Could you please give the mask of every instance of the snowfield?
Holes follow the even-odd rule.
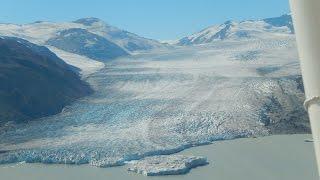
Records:
[[[67,64],[71,65],[80,69],[80,74],[81,72],[82,77],[86,77],[93,73],[98,71],[104,67],[104,63],[91,59],[87,57],[72,53],[67,52],[57,48],[51,46],[47,46],[48,48],[60,58],[66,62]]]
[[[288,34],[269,39],[237,41],[222,41],[211,44],[188,47],[177,47],[170,50],[140,54],[127,58],[106,62],[105,67],[85,78],[96,91],[93,95],[81,99],[64,109],[62,113],[25,124],[6,126],[0,132],[0,163],[12,163],[24,161],[32,163],[37,162],[43,163],[90,164],[95,166],[104,167],[123,165],[128,161],[141,159],[150,156],[171,154],[193,146],[211,143],[212,141],[247,137],[264,136],[272,134],[297,133],[309,132],[309,128],[307,116],[302,106],[304,96],[294,36]],[[68,54],[62,53],[62,57],[68,59]]]

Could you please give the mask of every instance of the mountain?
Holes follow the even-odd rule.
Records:
[[[100,60],[107,60],[123,56],[129,55],[127,52],[117,45],[102,37],[92,33],[84,29],[76,28],[72,28],[66,30],[60,31],[55,37],[51,38],[47,41],[47,44],[68,52],[86,56],[93,59]]]
[[[119,57],[126,56],[137,51],[145,51],[157,48],[165,48],[165,45],[157,41],[141,37],[137,35],[117,28],[109,25],[100,19],[94,18],[85,18],[70,22],[61,22],[63,23],[38,21],[33,23],[20,25],[14,24],[0,24],[0,35],[22,38],[39,45],[50,46],[54,46],[58,48],[69,52],[87,56],[87,57],[102,61]]]
[[[262,20],[272,26],[277,27],[286,27],[291,31],[289,32],[294,33],[294,29],[291,15],[290,14],[287,14],[283,15],[279,17],[269,18],[267,18]]]
[[[32,119],[55,114],[61,111],[63,107],[69,104],[76,99],[82,97],[91,93],[92,91],[88,84],[82,81],[76,71],[77,69],[67,64],[45,47],[36,45],[22,39],[7,37],[0,37],[0,80],[1,84],[0,89],[0,126],[8,121],[21,122],[26,122]]]
[[[111,26],[97,18],[85,18],[77,20],[73,22],[76,23],[84,25],[86,29],[107,39],[115,43],[126,50],[130,52],[138,51],[142,51],[149,50],[157,48],[161,48],[166,47],[161,43],[155,40],[144,38],[137,35],[124,30],[119,29],[115,27]]]
[[[179,45],[192,45],[209,43],[222,40],[230,40],[253,39],[257,39],[270,38],[278,36],[290,35],[294,33],[294,29],[293,28],[291,15],[287,14],[279,17],[263,19],[261,20],[250,20],[238,22],[232,21],[227,21],[220,25],[215,25],[207,28],[201,31],[181,39],[175,44]]]

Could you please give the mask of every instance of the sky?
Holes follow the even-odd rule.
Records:
[[[275,17],[289,12],[288,0],[1,0],[0,11],[0,23],[15,23],[19,24],[30,23],[38,20],[59,22],[70,21],[85,17],[96,17],[105,21],[109,24],[145,37],[160,40],[172,40],[184,37],[212,25],[222,23],[228,20],[236,20],[238,21],[250,19],[258,19],[270,17]]]

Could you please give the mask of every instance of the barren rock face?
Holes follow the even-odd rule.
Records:
[[[162,155],[164,156],[158,156],[148,157],[144,159],[137,161],[132,162],[129,167],[128,170],[129,171],[135,172],[147,176],[168,175],[175,175],[188,173],[191,169],[200,166],[208,164],[207,159],[204,157],[189,156],[179,155],[174,155],[168,156]]]
[[[44,46],[39,46],[22,39],[9,37],[4,37],[0,36],[0,103],[0,128],[13,122],[18,123],[28,122],[35,119],[59,113],[65,106],[70,104],[77,99],[92,93],[90,86],[80,78],[75,67],[70,66]]]

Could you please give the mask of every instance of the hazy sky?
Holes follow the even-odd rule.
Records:
[[[278,16],[289,12],[288,0],[1,0],[0,4],[0,22],[5,23],[30,23],[38,20],[53,21],[70,21],[84,17],[96,17],[102,19],[110,24],[145,37],[161,40],[177,39],[202,29],[208,26],[230,20],[258,19],[268,17]]]

